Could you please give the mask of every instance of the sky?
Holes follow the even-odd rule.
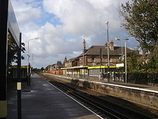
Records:
[[[29,48],[30,62],[34,68],[39,68],[48,66],[53,64],[59,61],[63,62],[66,56],[68,59],[76,57],[82,53],[83,39],[85,39],[86,43],[86,49],[94,45],[104,45],[107,41],[107,27],[109,31],[109,40],[115,42],[115,45],[120,46],[122,43],[119,41],[114,41],[114,38],[124,39],[128,38],[127,45],[130,48],[135,49],[139,45],[137,41],[129,35],[127,31],[122,27],[123,19],[120,15],[118,11],[120,7],[121,3],[124,3],[130,0],[11,0],[12,4],[18,23],[20,30],[22,34],[22,40],[25,44],[26,52],[22,54],[26,59],[22,61],[22,65],[27,65],[28,61],[27,53]],[[108,21],[108,28],[107,26],[106,21]],[[40,39],[34,39],[38,37]]]

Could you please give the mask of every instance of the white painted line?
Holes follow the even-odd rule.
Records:
[[[95,83],[97,83],[105,85],[115,86],[124,88],[137,90],[149,92],[154,93],[158,93],[158,91],[154,90],[146,89],[135,87],[128,86],[122,85],[113,84],[100,82],[92,81]]]

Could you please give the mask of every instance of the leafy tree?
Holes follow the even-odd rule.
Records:
[[[154,47],[154,49],[152,53],[150,55],[148,64],[149,70],[149,72],[153,72],[158,73],[158,52],[157,54],[158,48],[158,41],[157,41]]]
[[[44,67],[42,67],[41,69],[43,72],[44,68]]]
[[[138,53],[136,51],[132,51],[127,54],[128,60],[128,71],[130,72],[134,72],[138,70],[139,68],[139,64],[138,60],[137,56],[138,58]]]
[[[155,45],[158,39],[158,1],[156,0],[132,0],[132,2],[126,2],[126,4],[122,4],[121,7],[120,12],[123,17],[124,17],[125,21],[123,24],[123,25],[128,32],[134,37],[136,38],[136,39],[140,44],[140,46],[144,52],[144,53],[149,52],[153,52],[155,47]]]
[[[11,66],[12,62],[18,63],[17,62],[17,57],[18,59],[17,52],[18,54],[18,49],[17,45],[11,36],[9,34],[8,39],[8,66]],[[24,48],[25,44],[23,43],[21,43],[21,52],[23,52],[24,54],[25,50],[25,46]],[[21,59],[24,59],[23,55],[22,57],[21,55]]]

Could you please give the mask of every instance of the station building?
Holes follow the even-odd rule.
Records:
[[[85,45],[85,41],[83,41],[83,53],[82,53],[78,56],[74,58],[69,59],[69,61],[66,57],[63,64],[64,69],[63,67],[63,75],[71,76],[81,78],[97,77],[98,78],[107,77],[107,75],[105,74],[111,73],[111,77],[112,75],[112,73],[117,72],[117,69],[122,68],[124,68],[124,61],[125,47],[115,46],[113,41],[109,42],[109,66],[108,63],[108,57],[107,44],[104,46],[91,46],[90,48],[86,49]],[[127,53],[132,51],[132,50],[126,47],[126,49]]]

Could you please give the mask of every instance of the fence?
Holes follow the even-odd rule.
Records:
[[[128,73],[127,77],[128,76],[127,80],[128,78],[127,82],[130,83],[138,84],[153,85],[158,85],[158,73]],[[120,72],[116,72],[113,74],[111,74],[112,81],[117,82],[124,82],[124,80],[125,74]],[[105,73],[104,78],[107,78],[107,76]]]
[[[106,81],[115,82],[124,82],[125,77],[125,73],[123,72],[118,72],[118,70],[119,68],[114,67],[116,66],[111,66],[108,70],[107,66],[97,66],[89,67],[85,66],[83,67],[74,67],[64,68],[63,70],[63,74],[69,76],[71,76],[79,78],[92,78],[97,79],[98,77],[98,80],[102,79]],[[158,85],[158,73],[128,73],[127,76],[127,82],[130,83],[138,84],[153,85]],[[107,73],[108,72],[110,73]]]
[[[152,85],[158,85],[158,73],[128,73],[128,82],[131,83],[141,84]]]

